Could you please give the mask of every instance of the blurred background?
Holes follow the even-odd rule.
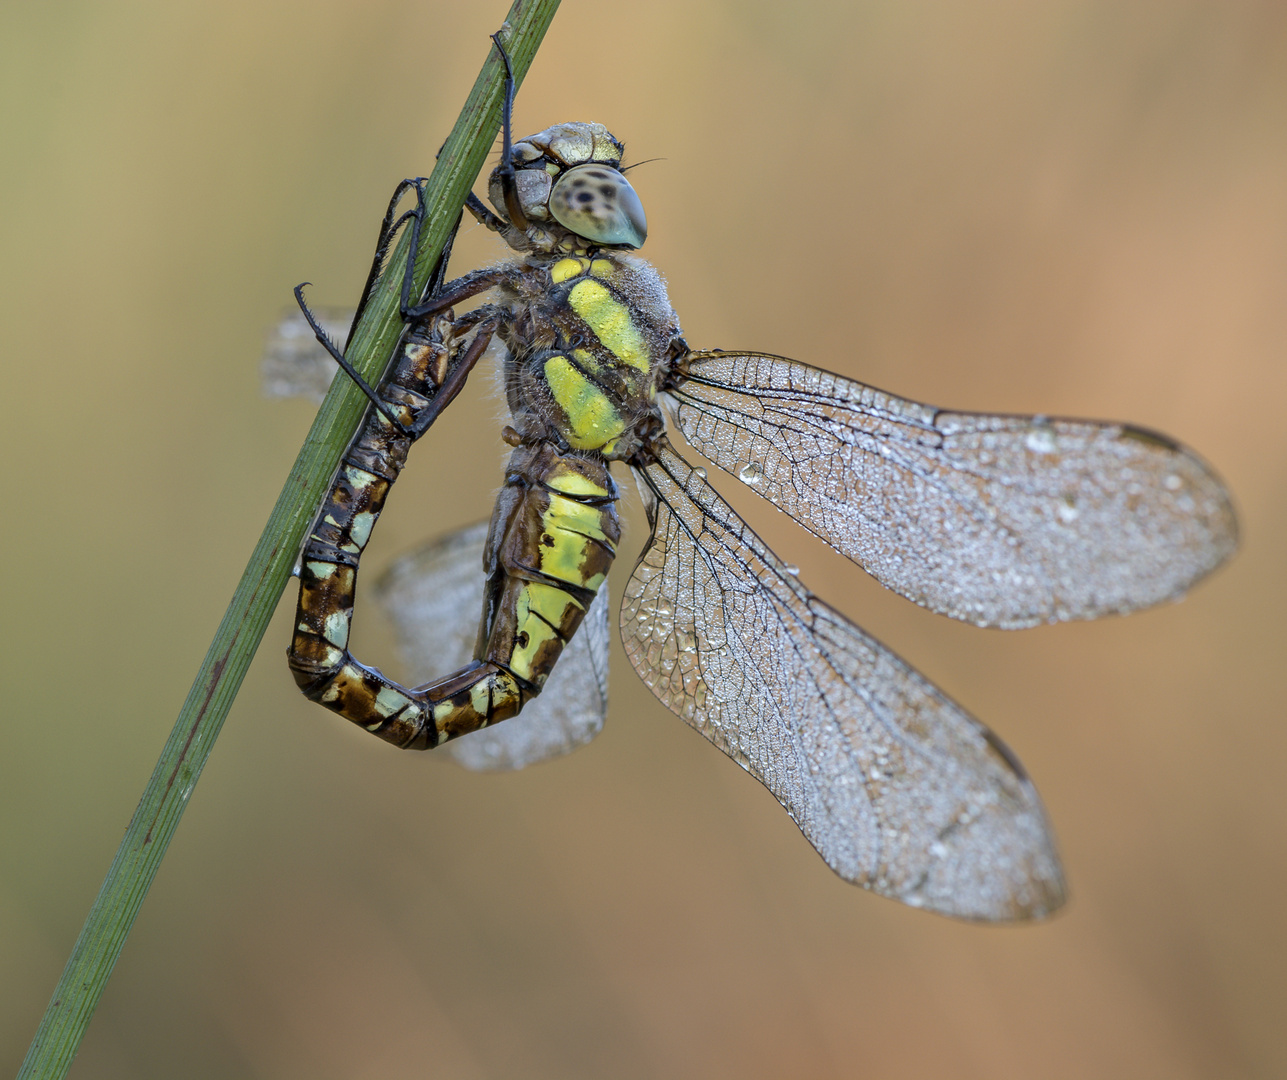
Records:
[[[993,727],[1032,771],[1060,836],[1073,898],[1045,925],[997,930],[955,923],[872,896],[833,877],[769,794],[652,699],[617,651],[609,726],[589,749],[518,775],[476,775],[388,748],[302,699],[284,665],[294,594],[286,595],[105,994],[73,1077],[1275,1077],[1287,1072],[1286,800],[1287,624],[1287,8],[1273,0],[805,2],[599,4],[566,0],[517,100],[519,135],[565,119],[600,119],[626,141],[649,216],[649,244],[693,345],[777,351],[945,407],[1127,418],[1193,445],[1229,482],[1242,518],[1242,551],[1182,603],[1122,619],[1004,634],[948,622],[887,593],[779,514],[735,492],[753,526],[817,588]],[[505,3],[138,3],[5,6],[0,13],[0,324],[4,333],[4,679],[0,804],[0,1073],[16,1069],[231,592],[311,420],[311,405],[261,399],[257,366],[265,333],[306,278],[318,304],[355,301],[387,196],[398,179],[427,171],[479,68]],[[417,451],[367,554],[368,575],[423,538],[486,516],[500,477],[499,404],[479,378]],[[387,631],[359,597],[355,649],[394,668]],[[458,272],[500,256],[498,241],[475,226],[456,245]],[[632,493],[615,597],[646,533]]]

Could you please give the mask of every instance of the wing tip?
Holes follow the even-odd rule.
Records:
[[[1018,924],[1044,920],[1060,910],[1068,900],[1066,880],[1048,835],[1047,846],[1008,866],[996,868],[995,875],[980,876],[979,870],[987,871],[988,863],[961,868],[972,881],[958,881],[953,873],[929,876],[909,892],[891,896],[909,906],[966,922],[997,925]]]

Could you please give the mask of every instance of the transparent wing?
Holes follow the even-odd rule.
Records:
[[[375,595],[394,625],[400,653],[412,684],[423,683],[457,670],[472,659],[484,592],[483,553],[489,523],[481,522],[439,539],[397,560],[376,584]],[[517,717],[459,738],[435,751],[472,770],[515,769],[566,753],[590,741],[601,730],[606,712],[609,653],[608,597],[606,587],[600,589],[583,622],[564,651],[540,695],[525,706]]]
[[[1040,801],[1018,762],[995,736],[879,643],[810,593],[718,496],[704,479],[659,439],[656,462],[637,474],[654,531],[627,586],[621,614],[622,641],[638,674],[663,703],[768,787],[830,866],[844,878],[905,903],[964,918],[994,921],[1038,917],[1060,906],[1065,895],[1059,863]]]
[[[1225,559],[1236,547],[1236,521],[1224,486],[1193,453],[1160,435],[1129,426],[1091,421],[949,412],[906,400],[788,359],[760,354],[710,352],[691,355],[685,380],[670,393],[677,403],[677,424],[690,444],[897,592],[937,612],[984,626],[1011,628],[1129,611],[1175,598]]]
[[[320,404],[339,368],[334,360],[319,343],[299,310],[295,309],[285,313],[268,334],[260,366],[263,394],[270,398],[302,397]],[[355,314],[353,309],[333,308],[318,308],[314,313],[333,341],[343,343]]]

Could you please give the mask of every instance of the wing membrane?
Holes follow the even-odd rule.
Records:
[[[1163,437],[1127,425],[1039,417],[955,413],[912,402],[788,359],[760,354],[709,352],[691,355],[686,380],[673,390],[679,428],[695,449],[744,482],[891,588],[926,608],[980,625],[1016,628],[1046,622],[1127,612],[1173,598],[1222,562],[1236,547],[1236,525],[1227,492],[1195,454]]]
[[[663,703],[768,787],[830,866],[846,879],[907,903],[964,918],[1000,920],[1038,917],[1063,903],[1063,880],[1043,810],[1022,768],[996,737],[885,648],[805,589],[705,481],[659,439],[656,462],[638,473],[654,532],[627,586],[621,614],[622,641],[638,674]]]
[[[396,561],[376,585],[376,596],[395,627],[400,652],[412,683],[426,682],[463,667],[472,657],[484,593],[483,554],[489,523],[481,522],[429,543]],[[609,653],[609,606],[606,587],[602,587],[539,696],[528,703],[517,717],[453,740],[435,751],[474,771],[515,769],[569,752],[590,741],[602,728],[607,708],[607,684]]]

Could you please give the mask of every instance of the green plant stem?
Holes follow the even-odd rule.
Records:
[[[323,403],[254,550],[83,927],[20,1070],[19,1078],[63,1078],[69,1069],[136,916],[287,582],[307,530],[342,455],[364,416],[366,400],[349,379],[337,378]],[[504,70],[491,44],[487,59],[425,189],[428,215],[416,256],[415,288],[422,290],[499,129]],[[370,300],[346,355],[371,383],[378,382],[393,353],[402,329],[399,300],[406,234]],[[520,84],[557,8],[559,0],[513,0],[503,38]]]

